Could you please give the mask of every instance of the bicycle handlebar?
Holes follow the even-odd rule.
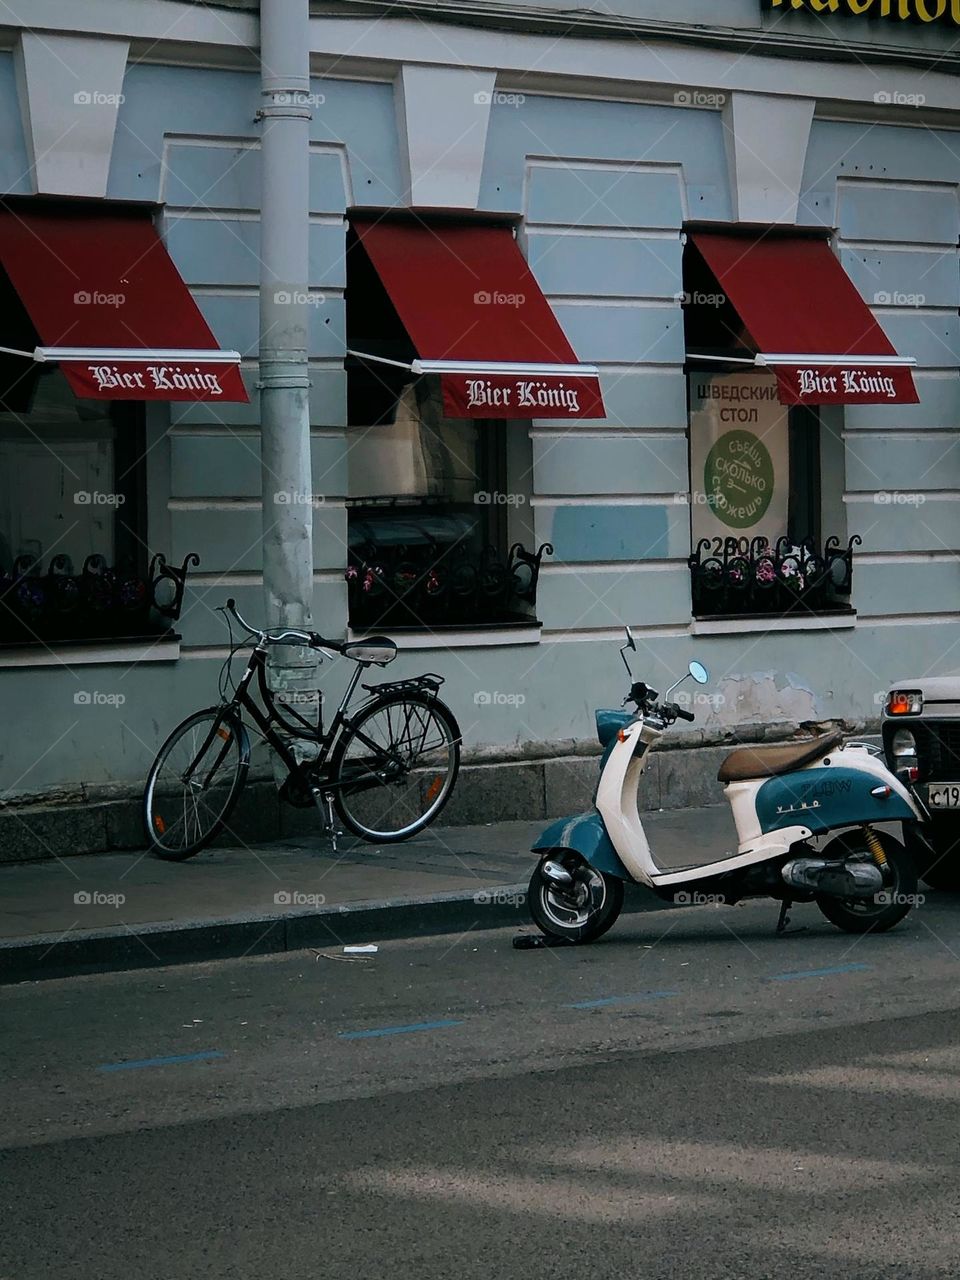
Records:
[[[286,629],[278,633],[273,633],[251,626],[242,616],[237,608],[235,598],[228,598],[225,608],[250,635],[256,636],[259,644],[294,644],[317,649],[324,648],[338,652],[342,647],[335,642],[327,640],[318,633],[290,629]]]

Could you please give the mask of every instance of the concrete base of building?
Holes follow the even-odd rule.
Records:
[[[599,748],[595,742],[572,742],[517,749],[513,754],[502,749],[466,753],[455,791],[442,816],[443,825],[460,826],[516,820],[545,820],[590,809],[597,781]],[[139,790],[91,788],[78,793],[0,805],[0,863],[32,861],[144,847]],[[878,726],[841,724],[751,725],[713,734],[704,730],[666,741],[652,754],[642,781],[639,804],[644,811],[698,807],[722,802],[724,789],[717,780],[718,766],[733,746],[785,741],[838,727],[861,738],[878,733]],[[249,780],[230,819],[230,831],[218,842],[232,845],[260,843],[317,831],[320,816],[312,809],[294,809],[280,800],[272,777]]]

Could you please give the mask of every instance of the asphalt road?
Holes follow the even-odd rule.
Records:
[[[625,917],[606,941],[589,948],[515,952],[507,931],[384,945],[371,959],[345,960],[334,950],[16,986],[0,990],[3,1078],[0,1167],[0,1279],[193,1277],[368,1278],[684,1277],[689,1278],[955,1277],[960,1269],[957,1129],[960,1118],[960,904],[932,896],[896,932],[855,939],[834,930],[810,907],[795,911],[807,932],[776,939],[774,907],[710,908]]]

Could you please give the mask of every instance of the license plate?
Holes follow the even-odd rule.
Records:
[[[960,808],[960,782],[930,785],[928,791],[928,803],[930,808],[945,809],[955,809]]]

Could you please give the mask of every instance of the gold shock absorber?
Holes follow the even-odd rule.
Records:
[[[882,871],[886,869],[887,865],[887,860],[882,843],[876,833],[870,825],[864,825],[862,829],[867,846],[878,868]]]

